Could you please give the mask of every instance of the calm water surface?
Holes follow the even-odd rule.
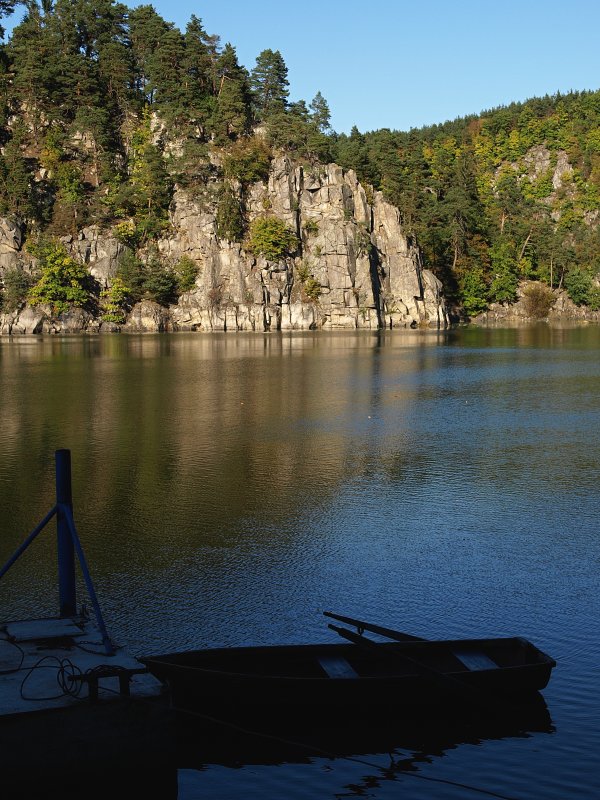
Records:
[[[466,786],[524,800],[600,797],[600,536],[599,531],[600,329],[539,329],[284,335],[172,335],[136,337],[0,339],[0,501],[2,505],[1,562],[53,504],[53,451],[60,446],[72,449],[76,518],[113,638],[139,653],[222,645],[334,641],[320,612],[327,608],[429,637],[524,635],[559,662],[545,695],[550,721],[543,731],[517,729],[493,736],[477,730],[436,747],[402,739],[393,756],[415,771],[387,773],[391,758],[383,752],[357,752],[360,760],[314,758],[274,765],[216,766],[180,770],[179,798],[248,798],[456,798],[483,797]],[[0,585],[2,618],[56,611],[54,545],[51,534],[40,539]]]

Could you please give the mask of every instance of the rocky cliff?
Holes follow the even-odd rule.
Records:
[[[199,267],[196,286],[168,308],[146,300],[131,308],[123,328],[129,331],[185,330],[212,331],[247,331],[446,326],[448,318],[439,280],[421,265],[419,250],[403,233],[398,210],[358,182],[355,173],[333,164],[313,167],[295,166],[285,155],[273,159],[267,182],[257,182],[245,190],[246,223],[270,214],[284,221],[299,239],[295,252],[277,262],[253,256],[243,245],[217,237],[216,203],[196,198],[176,187],[170,213],[170,226],[158,243],[158,251],[166,263],[174,264],[185,255]],[[78,310],[54,318],[48,308],[26,306],[0,317],[0,330],[2,334],[118,330],[120,326],[104,323],[90,311]],[[72,255],[85,264],[101,289],[110,285],[126,248],[111,231],[92,226],[81,230],[77,236],[62,238]],[[23,249],[21,226],[5,219],[0,226],[0,272],[18,267],[31,270],[31,259]]]

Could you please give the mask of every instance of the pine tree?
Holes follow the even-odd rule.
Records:
[[[206,96],[217,93],[217,66],[219,43],[219,37],[208,35],[205,30],[200,19],[193,14],[184,34],[185,54],[182,63],[187,100],[193,106],[201,104]]]
[[[254,105],[257,118],[264,119],[275,113],[285,110],[289,93],[287,88],[289,84],[287,79],[288,71],[287,67],[280,52],[267,49],[258,54],[255,66],[251,73],[250,83],[253,93]]]
[[[55,67],[55,48],[53,40],[46,23],[46,19],[37,5],[32,3],[22,22],[14,30],[6,49],[7,55],[11,63],[14,76],[12,84],[12,99],[18,103],[25,103],[28,107],[33,125],[37,124],[35,110],[41,107],[51,107],[51,88]],[[34,126],[34,137],[37,130]]]
[[[331,129],[330,120],[330,110],[327,102],[319,90],[310,104],[310,108],[312,112],[312,120],[320,132],[325,133]]]
[[[247,72],[239,65],[235,49],[227,43],[217,62],[217,72],[220,82],[217,97],[217,106],[214,118],[214,131],[218,142],[223,143],[229,139],[245,133],[249,130],[250,122],[250,92]]]
[[[131,42],[134,61],[134,88],[139,94],[143,101],[152,104],[155,100],[156,85],[153,80],[153,61],[155,53],[162,39],[174,27],[163,20],[151,5],[142,5],[129,12],[129,23]]]
[[[185,84],[183,70],[181,66],[185,52],[184,39],[180,32],[173,29],[165,32],[161,37],[149,61],[149,71],[154,98],[163,115],[176,119],[185,116]]]
[[[0,213],[16,215],[25,219],[37,216],[32,200],[31,186],[32,178],[29,166],[22,152],[22,146],[27,132],[22,124],[13,129],[12,137],[4,147],[4,154],[0,158]]]

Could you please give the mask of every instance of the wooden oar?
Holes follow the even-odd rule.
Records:
[[[356,627],[361,636],[363,631],[368,631],[396,641],[427,641],[421,637],[418,637],[405,633],[363,621],[340,615],[324,610],[323,614],[328,617],[352,626]],[[335,626],[328,625],[334,630],[337,630]]]

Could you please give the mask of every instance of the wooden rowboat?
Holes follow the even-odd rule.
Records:
[[[220,648],[145,657],[140,659],[156,677],[168,684],[174,708],[230,717],[248,714],[262,716],[273,713],[291,716],[303,713],[376,713],[391,706],[402,707],[442,706],[451,703],[473,703],[483,707],[537,692],[546,686],[556,662],[528,641],[520,637],[459,640],[427,641],[409,637],[408,641],[376,642],[342,628],[333,628],[353,643]]]

